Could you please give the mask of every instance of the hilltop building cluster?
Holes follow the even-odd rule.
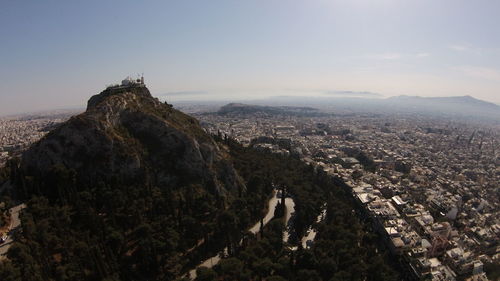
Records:
[[[120,84],[115,84],[107,85],[106,87],[107,89],[112,88],[117,88],[136,87],[145,87],[144,78],[143,74],[142,76],[138,77],[139,78],[134,79],[129,76],[128,76],[120,82],[122,83]]]

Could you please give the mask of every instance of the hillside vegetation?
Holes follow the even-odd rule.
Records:
[[[28,207],[21,214],[22,230],[0,266],[0,280],[178,280],[201,261],[227,247],[229,256],[212,269],[200,268],[197,280],[395,280],[395,273],[375,250],[375,238],[352,213],[353,208],[346,194],[325,174],[293,158],[280,156],[245,148],[227,137],[206,135],[196,120],[151,97],[145,87],[116,91],[107,90],[91,98],[86,112],[67,121],[29,149],[20,160],[11,160],[3,177],[9,177],[16,188],[14,196],[25,201]],[[270,223],[256,236],[246,230],[261,219],[274,187],[279,187],[293,196],[296,208],[290,245],[284,245],[281,240],[283,228],[279,204],[276,212],[276,219]],[[317,217],[326,202],[328,207],[327,219],[318,226],[319,234],[312,249],[291,251],[289,246],[294,246]]]

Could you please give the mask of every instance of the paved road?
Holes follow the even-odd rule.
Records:
[[[12,244],[13,240],[12,237],[12,233],[21,225],[20,216],[19,218],[20,211],[26,207],[27,206],[23,203],[12,208],[8,211],[11,213],[11,222],[9,228],[9,234],[7,239],[4,243],[0,244],[0,258],[5,255]]]
[[[269,200],[268,205],[268,211],[264,218],[263,219],[263,223],[264,227],[274,216],[274,213],[279,200],[280,200],[277,195],[277,189],[273,190],[273,195],[271,199]],[[254,226],[252,226],[249,230],[252,234],[257,234],[260,230],[261,225],[259,220]]]
[[[302,247],[305,249],[309,248],[315,238],[317,233],[316,230],[312,228],[312,225],[308,230],[307,234],[303,237],[301,241],[302,243]],[[317,223],[321,222],[326,216],[326,203],[323,207],[323,209],[319,216],[317,217],[316,222]]]
[[[285,230],[283,234],[283,242],[286,243],[287,243],[289,238],[289,234],[290,224],[289,226],[290,219],[292,215],[295,211],[295,204],[292,198],[288,197],[286,198],[285,199]]]
[[[217,264],[221,260],[221,256],[227,256],[228,252],[227,246],[223,251],[214,256],[207,259],[193,269],[189,271],[188,276],[193,281],[196,277],[196,268],[203,266],[204,267],[211,268]],[[263,220],[264,227],[274,216],[275,209],[280,199],[277,195],[277,189],[273,190],[273,194],[272,198],[268,201],[268,211]],[[259,233],[261,225],[260,221],[253,226],[248,230],[254,234]],[[240,243],[241,245],[242,241],[241,239]]]

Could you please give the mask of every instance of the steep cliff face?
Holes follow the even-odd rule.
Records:
[[[227,197],[242,191],[245,187],[233,167],[226,151],[217,145],[211,137],[204,132],[197,120],[152,97],[147,87],[134,86],[125,88],[110,88],[90,98],[86,112],[73,117],[61,126],[50,133],[24,153],[21,164],[21,170],[25,175],[44,179],[58,166],[74,172],[77,185],[81,188],[89,187],[100,182],[116,182],[128,184],[141,184],[155,186],[178,186],[195,183],[202,184],[214,195]]]

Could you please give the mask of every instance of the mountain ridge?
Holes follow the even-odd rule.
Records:
[[[371,114],[383,114],[424,115],[435,118],[459,118],[464,121],[470,121],[476,123],[488,122],[498,124],[500,117],[500,106],[490,102],[484,101],[468,96],[446,97],[399,96],[386,98],[368,98],[350,97],[346,98],[342,97],[315,97],[298,96],[286,98],[276,97],[254,102],[260,105],[270,105],[277,106],[281,105],[294,106],[309,106],[317,108],[327,113],[331,112],[338,114],[366,113]]]
[[[313,107],[299,106],[272,106],[256,105],[241,103],[228,103],[220,108],[215,114],[222,115],[255,114],[278,115],[290,115],[313,116],[322,116],[326,115],[326,114]]]
[[[445,102],[458,103],[481,106],[481,105],[490,107],[500,109],[500,105],[487,101],[479,99],[469,95],[460,96],[438,97],[411,96],[407,95],[401,95],[399,96],[388,97],[387,100],[407,100],[432,101]]]

